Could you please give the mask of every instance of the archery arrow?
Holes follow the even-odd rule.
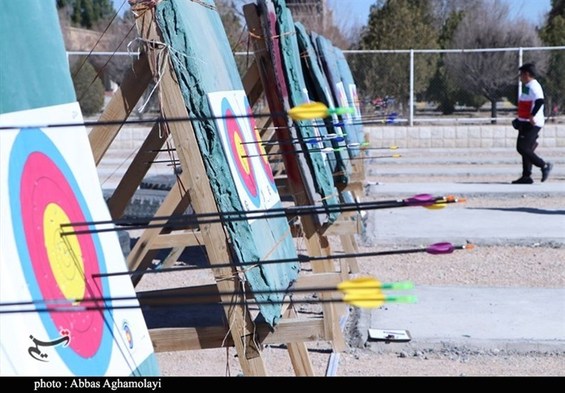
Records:
[[[403,156],[399,154],[393,154],[391,155],[373,156],[353,157],[343,157],[340,159],[345,160],[364,160],[373,159],[392,158],[400,158]]]
[[[355,108],[349,107],[328,108],[326,105],[320,102],[310,102],[294,107],[288,111],[288,115],[294,120],[307,120],[320,119],[325,118],[334,114],[338,115],[349,114],[355,114]]]
[[[394,158],[400,158],[403,156],[400,154],[393,154],[391,155],[372,156],[354,157],[341,157],[340,160],[366,160],[371,159]],[[239,156],[242,158],[248,158],[266,156],[289,155],[301,153],[306,151],[291,151],[287,152],[268,153],[253,155],[245,155]],[[165,163],[169,166],[177,166],[180,164],[180,160],[176,159],[168,159],[164,160],[152,160],[145,163]],[[332,148],[326,148],[329,149],[324,151],[320,150],[307,150],[310,151],[317,152],[330,153]],[[270,163],[280,163],[285,161],[279,160],[269,160]],[[363,150],[382,150],[379,148],[370,148],[368,149],[360,149]],[[333,148],[333,151],[342,151],[344,148]]]
[[[184,227],[188,225],[197,225],[230,222],[254,219],[263,219],[287,217],[292,218],[297,216],[352,211],[356,211],[413,206],[420,206],[432,209],[437,204],[437,208],[443,208],[449,203],[455,203],[463,201],[451,196],[445,196],[435,197],[429,194],[419,194],[406,199],[400,200],[377,201],[358,203],[347,203],[338,205],[293,207],[287,208],[261,209],[250,211],[241,211],[206,213],[188,215],[154,216],[149,219],[117,220],[109,220],[69,223],[61,224],[62,231],[61,236],[103,232],[116,231],[116,227],[106,228],[93,228],[75,231],[63,231],[67,227],[72,227],[111,224],[127,227],[131,229],[143,229],[165,227],[172,229]],[[165,221],[162,223],[155,223],[155,221]],[[148,224],[148,220],[153,224]]]
[[[336,254],[324,256],[308,257],[310,256],[300,255],[296,258],[277,259],[250,261],[238,263],[229,263],[215,264],[212,266],[178,266],[170,268],[161,268],[157,270],[137,271],[127,271],[121,272],[93,274],[93,278],[125,275],[134,276],[148,273],[155,274],[159,274],[169,272],[177,272],[183,270],[197,270],[217,268],[222,268],[238,266],[248,269],[260,265],[290,263],[307,263],[315,261],[345,259],[350,258],[369,257],[390,255],[420,253],[426,253],[434,255],[450,254],[457,250],[472,250],[475,245],[468,243],[457,246],[447,242],[440,242],[424,247],[409,249],[392,250],[371,252],[347,254]]]
[[[375,308],[380,306],[385,303],[416,303],[418,299],[414,296],[401,295],[403,296],[366,293],[359,292],[355,294],[346,294],[340,299],[313,299],[281,300],[256,300],[252,302],[244,301],[202,301],[191,304],[204,305],[233,306],[236,305],[249,304],[258,305],[265,304],[269,305],[278,304],[300,304],[345,303],[357,306],[363,308]],[[33,308],[0,310],[0,314],[29,313],[39,313],[46,312],[50,313],[59,312],[85,312],[106,310],[127,309],[138,309],[158,307],[179,306],[178,302],[173,304],[131,305],[100,305],[84,306],[76,303],[57,307]]]
[[[334,152],[339,152],[344,151],[347,149],[353,149],[357,148],[364,151],[367,150],[382,150],[385,148],[376,148],[364,147],[368,145],[367,141],[363,143],[350,143],[344,146],[334,147],[329,147],[315,148],[304,150],[299,150],[284,152],[268,153],[264,153],[252,155],[241,155],[240,158],[264,157],[291,154],[295,154],[315,152],[328,154]],[[387,149],[393,150],[398,147],[392,146]],[[395,155],[392,157],[399,156],[399,155]]]
[[[154,293],[140,297],[136,296],[98,297],[66,299],[46,299],[16,302],[0,303],[0,313],[51,312],[79,312],[105,309],[128,308],[138,307],[138,305],[119,306],[111,305],[100,306],[99,303],[141,300],[145,301],[149,306],[158,306],[179,305],[178,299],[184,304],[229,304],[220,300],[216,301],[206,301],[198,300],[212,297],[217,298],[224,296],[240,296],[266,294],[275,294],[290,295],[307,292],[333,292],[340,291],[343,295],[341,301],[359,307],[372,308],[380,306],[385,302],[412,303],[416,301],[415,296],[391,296],[383,294],[382,289],[395,290],[404,290],[413,289],[413,283],[409,281],[387,283],[383,283],[371,277],[362,277],[345,281],[333,287],[289,288],[282,290],[264,290],[248,292],[235,291],[227,292],[193,293]],[[323,301],[319,300],[311,301],[303,299],[288,300],[288,301],[272,299],[268,301],[254,301],[253,304],[295,303],[299,302],[318,303]],[[27,308],[23,309],[15,307],[45,305],[45,308]],[[148,304],[152,300],[165,300],[170,302],[154,302]],[[327,299],[332,302],[340,301],[340,299]],[[232,304],[240,304],[239,301]]]
[[[328,135],[312,136],[314,137],[302,138],[280,139],[277,141],[261,141],[263,140],[255,141],[244,141],[240,144],[261,144],[265,146],[274,145],[283,145],[290,144],[299,143],[303,142],[307,144],[316,144],[322,141],[332,141],[341,142],[345,141],[345,134],[340,135],[336,134],[326,134]]]
[[[347,148],[345,147],[332,148],[334,147],[315,148],[306,150],[298,150],[286,152],[269,153],[250,155],[242,155],[239,157],[244,158],[261,157],[268,156],[272,156],[285,155],[289,154],[291,155],[303,153],[324,153],[328,154],[334,152],[338,152],[343,151]]]
[[[159,117],[151,119],[119,120],[89,121],[63,123],[41,124],[22,124],[4,125],[0,126],[0,130],[18,129],[25,128],[50,128],[73,127],[83,126],[87,127],[113,125],[156,123],[165,123],[195,121],[204,121],[226,119],[271,117],[280,116],[289,116],[294,120],[311,120],[328,117],[332,114],[342,114],[355,112],[354,108],[347,107],[329,108],[321,103],[315,102],[311,102],[294,107],[285,113],[246,114],[237,115],[211,116],[199,116],[177,117],[167,118],[163,117]]]
[[[390,155],[369,156],[353,157],[341,157],[341,160],[351,160],[349,161],[356,160],[370,160],[374,159],[395,158],[400,158],[403,156],[400,154],[394,154]],[[279,159],[275,159],[277,160],[269,160],[269,163],[274,164],[280,163],[284,163],[284,161]]]

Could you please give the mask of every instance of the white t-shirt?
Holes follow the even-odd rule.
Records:
[[[544,98],[543,90],[540,84],[536,79],[534,79],[522,86],[522,90],[518,102],[518,119],[522,121],[528,121],[536,100]],[[544,106],[543,104],[534,117],[535,126],[543,127],[545,122],[544,110]]]

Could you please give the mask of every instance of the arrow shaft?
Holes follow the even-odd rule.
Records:
[[[255,141],[244,141],[240,144],[261,144],[266,146],[273,145],[283,145],[299,143],[318,143],[324,141],[332,141],[337,140],[339,141],[344,139],[345,134],[342,136],[335,134],[330,134],[326,135],[315,136],[304,138],[280,139],[276,141],[265,141],[261,140]]]
[[[226,306],[247,305],[251,304],[255,305],[294,304],[311,304],[334,303],[357,303],[381,301],[384,302],[413,302],[405,296],[376,295],[372,296],[358,296],[351,300],[344,298],[318,299],[309,299],[255,300],[251,301],[246,299],[239,301],[204,300],[196,302],[183,299],[186,302],[142,304],[119,305],[113,304],[94,305],[90,306],[78,305],[54,307],[14,309],[0,310],[0,314],[11,314],[38,313],[49,312],[47,313],[63,312],[67,313],[72,312],[97,312],[105,310],[130,309],[146,309],[185,305],[197,305],[204,306],[209,305]],[[208,297],[213,294],[207,294]]]
[[[62,308],[73,308],[76,303],[77,306],[87,307],[91,303],[138,300],[185,300],[203,298],[214,296],[239,296],[244,297],[249,295],[272,294],[276,294],[291,295],[299,293],[314,292],[335,292],[352,293],[359,292],[365,295],[365,291],[379,291],[382,289],[394,289],[395,283],[379,283],[376,279],[373,283],[365,283],[355,286],[354,282],[349,286],[342,289],[335,286],[327,287],[291,288],[281,289],[257,290],[250,292],[239,291],[221,292],[213,292],[191,293],[187,292],[179,293],[159,293],[155,292],[149,295],[140,293],[140,296],[93,297],[78,299],[45,299],[20,302],[12,302],[0,303],[0,308],[5,307],[40,305],[50,305]],[[376,296],[380,296],[380,292],[376,292]]]
[[[228,220],[233,216],[237,218],[266,213],[265,214],[283,212],[288,216],[295,216],[328,212],[357,211],[369,210],[382,207],[385,208],[407,206],[420,206],[426,204],[431,204],[453,199],[451,197],[441,196],[434,197],[430,194],[417,194],[410,198],[391,200],[364,202],[355,202],[324,206],[320,205],[307,205],[288,207],[263,209],[259,209],[251,211],[236,211],[218,212],[200,213],[192,215],[151,216],[151,221],[181,221],[187,219],[211,217],[219,217]],[[146,223],[148,219],[142,219],[123,221],[125,220],[112,220],[88,221],[61,224],[61,228],[94,225],[108,224],[125,225],[129,223]]]
[[[164,268],[156,270],[138,271],[132,271],[97,274],[93,274],[92,277],[106,277],[124,275],[134,276],[146,274],[159,274],[169,272],[175,272],[187,270],[198,270],[212,268],[218,268],[233,267],[237,266],[248,269],[260,265],[291,263],[308,263],[313,261],[332,260],[365,257],[383,256],[388,255],[418,253],[426,252],[434,255],[451,253],[456,250],[472,249],[474,245],[468,244],[456,246],[445,247],[445,243],[437,243],[443,246],[436,249],[434,244],[426,248],[409,249],[405,250],[379,251],[374,252],[334,254],[325,256],[311,257],[303,255],[299,255],[295,258],[274,259],[268,260],[250,261],[237,263],[229,263],[215,264],[209,267],[193,266],[182,266],[170,268]]]
[[[285,152],[267,153],[258,154],[250,155],[242,155],[239,157],[243,158],[264,157],[272,156],[285,155],[291,155],[307,153],[327,153],[344,151],[345,147],[336,148],[332,148],[326,147],[328,148],[318,149],[298,150]]]
[[[203,219],[196,215],[189,216],[185,215],[175,217],[173,216],[169,217],[167,221],[161,223],[141,224],[130,224],[132,223],[115,220],[106,223],[134,229],[165,228],[169,230],[186,228],[187,226],[220,223],[225,223],[243,221],[254,219],[292,218],[305,215],[339,213],[343,212],[381,209],[402,207],[411,205],[403,201],[394,201],[387,203],[378,203],[370,204],[360,207],[358,203],[350,207],[345,207],[340,205],[317,208],[302,211],[298,210],[290,212],[288,211],[268,213],[260,213],[251,211],[246,213],[241,212],[235,213],[233,217],[222,215],[216,218]],[[61,232],[61,236],[78,235],[117,231],[118,229],[114,227],[107,228],[91,228],[82,230],[66,231]],[[421,206],[428,206],[440,203],[449,203],[449,201],[432,201]],[[86,223],[75,223],[73,224],[62,224],[61,227],[68,226],[79,226],[86,225]],[[154,218],[149,222],[155,222]],[[253,217],[258,214],[263,215]],[[94,224],[100,224],[100,222]]]

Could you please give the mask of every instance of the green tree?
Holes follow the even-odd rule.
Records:
[[[444,114],[451,114],[455,111],[457,102],[472,107],[479,107],[485,102],[484,98],[477,96],[465,91],[464,87],[459,86],[449,75],[445,62],[446,53],[441,53],[438,62],[438,67],[423,97],[425,101],[437,102],[437,109]],[[441,49],[448,49],[459,24],[465,15],[465,11],[476,5],[479,0],[461,0],[457,1],[449,0],[439,0],[435,3],[435,8],[434,12],[441,28],[438,41]]]
[[[546,98],[546,106],[551,113],[554,107],[560,108],[561,114],[565,109],[565,51],[561,50],[557,51],[549,51],[549,66],[547,72],[543,77],[544,87]],[[551,0],[552,7],[549,13],[545,24],[540,31],[540,36],[544,44],[550,46],[561,46],[565,45],[565,0]]]
[[[216,0],[215,2],[218,13],[221,19],[229,41],[232,48],[235,51],[243,50],[245,48],[247,35],[243,25],[242,24],[242,14],[238,11],[234,0]]]
[[[247,30],[242,23],[243,19],[243,15],[238,6],[234,0],[216,0],[215,2],[218,13],[221,19],[229,42],[233,52],[243,52],[247,51],[248,38],[248,34]],[[238,56],[235,56],[235,58],[239,73],[242,77],[249,67],[252,60],[251,56]]]
[[[90,29],[99,22],[106,20],[113,16],[115,13],[111,0],[57,0],[57,9],[65,9],[67,14],[70,19],[73,26],[78,27],[82,27]]]
[[[509,20],[509,6],[497,0],[483,0],[466,12],[464,17],[457,27],[451,44],[453,48],[462,49],[504,48],[515,47],[536,47],[541,45],[541,41],[533,25],[524,20]],[[497,116],[497,102],[508,94],[509,88],[513,86],[516,93],[517,79],[518,53],[510,51],[491,51],[487,52],[451,53],[445,57],[448,74],[460,87],[464,87],[468,93],[486,98],[491,103],[491,116],[494,120]],[[536,56],[537,63],[542,67],[544,57],[543,53]],[[532,53],[527,51],[524,55],[524,62],[531,60]]]
[[[72,63],[77,63],[75,71],[79,70],[82,63],[88,61],[98,72],[98,77],[102,82],[106,90],[110,90],[113,86],[112,82],[120,84],[125,74],[131,69],[135,56],[113,55],[114,56],[97,55],[93,52],[135,52],[139,50],[139,42],[134,39],[138,36],[133,12],[124,5],[121,16],[117,15],[111,6],[99,15],[104,15],[104,19],[100,19],[90,28],[74,26],[85,31],[97,31],[101,33],[101,40],[86,49],[94,53],[87,58],[78,59],[74,56],[69,57]],[[61,28],[64,33],[73,24],[71,17],[73,10],[80,8],[78,0],[57,0]],[[98,10],[110,5],[110,0],[92,2],[97,5]],[[72,46],[66,50],[78,50]]]
[[[431,0],[379,0],[371,7],[367,26],[363,28],[359,43],[358,50],[438,49],[439,32],[435,27],[435,22]],[[408,103],[410,87],[409,66],[410,59],[407,54],[391,55],[372,55],[356,56],[356,60],[352,60],[350,66],[354,74],[363,78],[356,77],[361,93],[365,96],[372,98],[379,96],[394,96],[401,105]],[[414,69],[418,76],[414,78],[415,85],[414,90],[415,95],[426,90],[427,83],[436,70],[437,54],[415,57]]]
[[[73,62],[70,69],[77,98],[83,115],[86,116],[91,116],[101,111],[104,103],[104,87],[93,65],[84,58],[80,58]]]
[[[425,95],[426,101],[433,101],[438,103],[438,109],[444,114],[452,114],[455,110],[455,96],[457,93],[457,85],[450,79],[446,69],[444,59],[445,55],[443,53],[438,61],[438,66],[436,72],[431,80]],[[445,49],[452,38],[457,26],[463,17],[463,11],[452,11],[447,17],[442,26],[438,41],[442,49]]]

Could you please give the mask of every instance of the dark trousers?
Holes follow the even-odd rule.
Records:
[[[534,126],[528,122],[520,122],[520,125],[518,133],[516,149],[522,158],[522,177],[530,177],[532,173],[532,166],[543,168],[545,165],[545,161],[537,155],[536,155],[534,151],[538,144],[537,143],[538,136],[541,129],[540,127]]]

